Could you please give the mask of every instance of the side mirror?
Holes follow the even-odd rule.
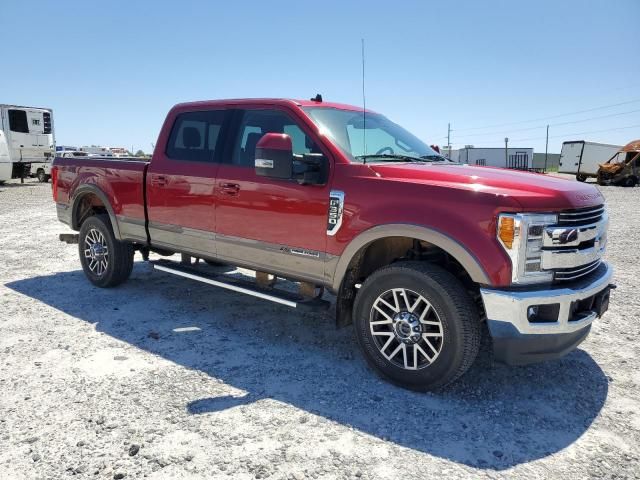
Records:
[[[277,133],[267,133],[261,137],[256,146],[255,155],[255,171],[257,175],[273,178],[284,179],[291,179],[293,175],[293,154],[292,141],[289,135]]]
[[[322,185],[326,184],[328,177],[328,161],[322,154],[308,153],[310,154],[294,155],[293,175],[295,180],[301,185]]]

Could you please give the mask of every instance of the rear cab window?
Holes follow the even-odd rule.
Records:
[[[223,143],[221,134],[225,123],[226,115],[226,110],[207,110],[181,113],[176,118],[167,144],[166,153],[167,157],[174,160],[205,162],[217,162]]]

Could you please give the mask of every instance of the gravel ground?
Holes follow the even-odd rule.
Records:
[[[336,330],[331,315],[306,314],[157,272],[137,262],[130,282],[112,290],[92,288],[80,269],[76,248],[59,242],[56,235],[66,230],[56,219],[49,185],[9,183],[0,188],[0,458],[0,478],[150,478],[177,479],[225,478],[242,479],[361,478],[365,479],[486,477],[491,478],[640,478],[639,325],[637,315],[640,305],[638,247],[640,240],[640,189],[603,188],[612,219],[608,257],[616,268],[617,288],[608,314],[595,323],[591,334],[578,350],[559,361],[517,368],[494,363],[486,341],[478,361],[463,379],[443,392],[428,395],[408,392],[381,381],[366,366],[355,344],[351,328]]]

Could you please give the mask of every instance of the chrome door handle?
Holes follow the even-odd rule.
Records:
[[[162,176],[152,176],[151,181],[152,186],[159,186],[161,187],[166,185],[167,183],[166,177]]]
[[[221,183],[220,186],[223,192],[230,195],[235,195],[239,193],[240,187],[238,184],[232,183]]]

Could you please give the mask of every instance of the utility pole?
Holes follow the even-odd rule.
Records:
[[[507,137],[506,136],[504,140],[505,142],[505,167],[508,168],[508,144],[509,138]]]
[[[451,127],[449,122],[448,125],[447,142],[448,158],[451,159],[451,143],[450,141]]]
[[[547,125],[546,128],[546,135],[545,154],[545,160],[544,171],[546,174],[547,169],[547,165],[548,149],[549,128],[549,127],[548,123]]]

